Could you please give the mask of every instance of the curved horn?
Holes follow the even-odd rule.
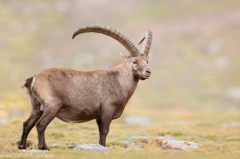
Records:
[[[139,52],[132,42],[126,37],[116,30],[114,28],[114,30],[109,27],[102,26],[98,25],[90,25],[92,26],[87,26],[79,28],[74,34],[73,33],[72,39],[79,34],[88,32],[92,32],[104,34],[111,37],[115,39],[119,42],[128,50],[131,55],[132,56],[136,56],[140,53]]]
[[[146,34],[145,32],[145,37],[143,37],[143,38],[140,42],[139,44],[141,44],[141,43],[144,39],[143,47],[142,45],[141,53],[146,55],[147,56],[149,52],[151,46],[152,40],[152,35],[153,35],[151,31],[149,30],[147,30]]]

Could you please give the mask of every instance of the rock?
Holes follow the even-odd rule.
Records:
[[[222,48],[222,45],[221,44],[216,42],[211,42],[213,43],[210,43],[206,45],[204,45],[200,48],[202,53],[207,54],[216,54],[220,52]]]
[[[6,124],[7,122],[7,120],[5,119],[0,119],[0,124]]]
[[[221,123],[220,126],[227,127],[240,127],[240,122],[223,122],[225,123]]]
[[[21,151],[31,153],[43,153],[44,152],[45,153],[50,151],[46,150],[34,150],[30,149],[26,149],[24,150],[19,150]]]
[[[137,145],[137,144],[131,141],[127,140],[122,140],[122,144],[123,143],[125,147],[130,147],[143,148],[141,145]]]
[[[188,141],[184,141],[172,140],[164,139],[163,141],[162,139],[162,144],[161,148],[164,150],[172,149],[179,150],[186,150],[195,149],[199,148],[199,145],[196,143]]]
[[[24,111],[21,109],[17,108],[13,108],[13,110],[12,108],[8,114],[8,116],[9,118],[20,117],[24,116]]]
[[[230,99],[237,102],[240,102],[240,88],[239,87],[235,87],[233,88],[229,88],[226,92],[225,94],[226,98]]]
[[[130,135],[129,134],[130,138],[137,139],[143,139],[148,140],[148,137],[146,136],[138,136],[134,135]]]
[[[67,147],[70,149],[73,149],[77,146],[75,145],[68,145]]]
[[[150,118],[145,116],[141,116],[133,115],[132,116],[128,116],[124,118],[124,121],[126,124],[133,125],[137,124],[141,126],[148,126],[152,124],[152,122]]]
[[[59,147],[61,145],[59,143],[55,143],[51,145],[54,147]]]
[[[165,140],[176,140],[174,138],[166,136],[160,136],[158,139],[162,141]]]
[[[82,145],[78,145],[74,147],[74,150],[80,150],[78,151],[86,150],[90,150],[99,152],[103,152],[107,153],[109,151],[108,148],[105,147],[101,145],[97,144],[86,144]]]
[[[219,69],[224,69],[224,68],[228,67],[228,66],[230,62],[228,58],[226,57],[217,57],[216,59],[215,57],[214,63],[215,67]]]

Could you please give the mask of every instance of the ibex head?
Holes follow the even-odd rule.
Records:
[[[152,38],[152,32],[148,29],[144,37],[140,42],[139,44],[144,41],[144,43],[140,52],[138,50],[130,40],[118,31],[114,29],[114,30],[109,27],[102,26],[98,25],[92,25],[90,26],[86,26],[79,29],[73,34],[72,38],[73,38],[79,34],[88,32],[92,32],[101,33],[111,37],[115,39],[121,43],[129,52],[131,56],[126,56],[122,54],[121,54],[123,58],[129,67],[130,66],[132,69],[134,77],[139,79],[144,80],[150,77],[151,73],[151,71],[148,65],[149,56],[148,54],[151,46]]]

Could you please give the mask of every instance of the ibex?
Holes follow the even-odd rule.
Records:
[[[151,74],[151,71],[148,65],[149,56],[148,55],[152,40],[152,33],[149,29],[139,44],[144,41],[142,48],[140,52],[138,50],[130,40],[119,32],[108,27],[97,25],[88,26],[82,27],[73,34],[72,38],[82,33],[92,32],[104,34],[115,39],[123,45],[129,52],[131,56],[126,56],[122,54],[124,61],[123,63],[109,70],[81,71],[63,68],[49,68],[27,79],[25,83],[22,87],[26,87],[31,100],[32,110],[30,116],[23,124],[23,131],[20,142],[18,146],[19,149],[26,149],[26,142],[28,134],[35,125],[38,133],[38,148],[42,150],[49,150],[45,142],[45,137],[44,135],[47,125],[56,117],[63,121],[70,123],[77,123],[86,122],[95,119],[98,126],[99,134],[99,144],[105,146],[106,142],[106,137],[109,131],[109,127],[112,120],[120,117],[128,101],[133,94],[135,90],[139,80],[144,80],[149,78]]]

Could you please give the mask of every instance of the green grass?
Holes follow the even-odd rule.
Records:
[[[206,109],[206,108],[195,110],[181,108],[169,109],[165,109],[139,108],[136,106],[128,105],[122,117],[112,122],[109,134],[107,138],[107,146],[110,151],[108,154],[86,151],[75,151],[67,148],[67,145],[74,145],[98,142],[98,132],[97,127],[94,121],[78,124],[71,125],[56,119],[48,126],[45,134],[47,144],[51,151],[47,153],[55,158],[145,158],[195,158],[199,159],[206,158],[237,158],[240,154],[240,127],[227,127],[221,126],[221,123],[226,122],[236,122],[240,120],[239,112],[231,109],[227,109],[223,110],[219,109]],[[18,101],[19,107],[27,112],[23,117],[17,117],[10,119],[7,124],[1,125],[0,138],[0,150],[1,154],[27,154],[17,149],[16,143],[20,138],[22,131],[22,122],[27,119],[30,107],[25,98],[12,97],[8,102],[0,102],[1,109],[0,118],[6,118],[6,114],[13,106],[14,101]],[[171,150],[162,150],[160,147],[162,142],[157,138],[160,136],[168,136],[180,140],[186,140],[195,142],[201,145],[199,149],[189,151]],[[124,116],[130,115],[135,114],[149,116],[153,121],[153,125],[146,127],[142,127],[138,125],[126,125],[123,121]],[[37,149],[37,135],[35,127],[34,127],[27,140],[31,142],[29,149]],[[123,144],[121,140],[130,140],[144,147],[141,149],[128,147],[127,149]],[[129,134],[133,134],[148,137],[148,139],[134,139],[130,138]],[[51,145],[56,143],[60,145],[56,147]],[[2,107],[3,104],[9,107]]]

